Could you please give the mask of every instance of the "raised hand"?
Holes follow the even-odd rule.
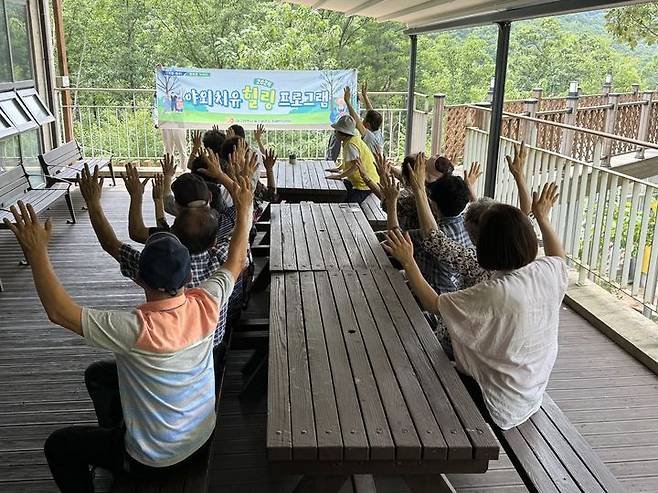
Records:
[[[22,201],[18,201],[18,208],[13,204],[10,209],[16,223],[12,224],[6,217],[3,221],[6,227],[11,230],[16,237],[22,249],[24,254],[28,259],[33,253],[45,251],[52,233],[52,222],[49,217],[43,226],[40,222],[31,204],[25,205]]]
[[[387,204],[391,204],[397,200],[400,194],[400,184],[391,173],[384,175],[380,175],[380,180],[379,185],[382,192],[383,197]]]
[[[470,167],[468,171],[464,170],[464,180],[467,185],[469,189],[474,190],[476,184],[478,179],[482,174],[480,164],[477,162],[473,162]]]
[[[220,131],[220,130],[219,126],[215,124],[215,125],[212,126],[212,130],[215,131]]]
[[[147,178],[140,182],[138,170],[131,164],[126,164],[126,173],[120,173],[128,192],[131,197],[141,197],[144,193],[144,188],[149,179]]]
[[[197,151],[202,148],[202,132],[199,130],[194,130],[191,135],[192,137],[192,153],[194,154],[195,151]]]
[[[270,149],[265,151],[263,164],[266,170],[268,171],[272,170],[276,162],[277,158],[277,156],[274,149]]]
[[[174,164],[174,156],[170,154],[165,154],[160,161],[160,163],[164,177],[171,179],[175,176],[177,165]]]
[[[426,169],[426,162],[427,160],[423,152],[419,152],[416,157],[415,165],[412,169],[409,163],[406,165],[410,167],[410,172],[409,174],[411,183],[410,184],[414,192],[420,191],[425,189]]]
[[[367,173],[364,165],[360,158],[361,157],[358,157],[353,161],[361,177],[365,179],[367,177]]]
[[[100,203],[104,179],[99,177],[99,167],[95,165],[93,174],[90,173],[88,164],[86,162],[83,169],[77,176],[77,181],[84,199],[87,205]]]
[[[390,170],[391,166],[390,162],[386,160],[382,152],[378,152],[374,154],[375,162],[375,166],[380,179],[390,174]]]
[[[351,88],[348,86],[347,85],[344,89],[344,101],[347,103],[351,103]]]
[[[254,132],[254,136],[255,140],[257,143],[261,143],[265,128],[263,124],[258,124]]]
[[[361,86],[361,93],[364,98],[364,100],[367,96],[368,90],[367,81],[365,82],[363,82]]]
[[[532,202],[532,213],[538,221],[547,220],[551,209],[554,205],[559,197],[558,189],[556,183],[547,183],[542,188],[541,193],[535,192],[533,193]]]
[[[513,158],[507,155],[505,157],[510,171],[513,176],[519,176],[524,175],[525,164],[526,160],[526,149],[523,140],[520,145],[514,144],[514,154]]]
[[[230,179],[223,170],[219,160],[219,156],[215,152],[210,149],[206,149],[204,155],[206,159],[206,168],[199,168],[195,171],[198,173],[210,177],[218,182],[223,184],[226,180],[230,180]]]
[[[399,261],[403,268],[406,268],[414,262],[413,251],[413,243],[412,243],[408,233],[402,234],[400,230],[396,229],[395,230],[391,230],[386,233],[386,239],[382,245],[385,250],[396,259]]]
[[[164,181],[164,176],[158,173],[154,176],[153,181],[152,196],[154,201],[160,200],[164,200],[164,192],[165,188]]]
[[[245,214],[249,211],[250,212],[253,206],[254,194],[251,179],[240,175],[236,180],[232,181],[231,185],[227,187],[233,201],[234,205],[239,213]]]

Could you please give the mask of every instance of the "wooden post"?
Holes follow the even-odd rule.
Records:
[[[66,85],[68,88],[68,83],[69,73],[63,19],[62,0],[53,0],[52,4],[56,45],[58,53],[58,66],[61,78],[67,81]],[[73,128],[72,100],[70,91],[67,89],[62,92],[62,107],[65,141],[68,142],[74,139]]]
[[[641,109],[640,121],[638,131],[637,140],[648,141],[653,102],[653,91],[643,91],[643,105]],[[644,159],[645,155],[645,148],[641,148],[637,150],[636,155],[635,154],[636,159]]]
[[[614,134],[618,110],[619,98],[619,93],[608,93],[608,101],[609,107],[606,112],[606,117],[604,129],[604,132]],[[603,146],[602,165],[610,166],[612,146],[612,139],[605,139]]]
[[[528,146],[536,146],[537,136],[537,123],[533,121],[523,120],[523,127],[522,138]],[[524,101],[524,112],[528,117],[536,118],[536,116],[539,100],[534,98],[529,98]]]
[[[564,118],[564,123],[572,126],[576,126],[576,120],[579,100],[578,91],[578,81],[574,81],[570,84],[569,93],[566,100],[568,112]],[[572,150],[575,134],[573,130],[563,130],[560,148],[561,155],[572,156]]]
[[[632,95],[637,96],[639,93],[640,85],[639,83],[635,83],[631,85],[631,91]]]
[[[612,75],[608,74],[606,77],[605,81],[602,88],[602,95],[606,95],[610,94],[612,87]]]
[[[476,127],[487,132],[490,130],[491,116],[491,112],[484,110],[480,110],[476,112]],[[487,102],[483,102],[481,103],[477,103],[474,105],[483,108],[491,108],[491,103]]]
[[[538,87],[533,89],[532,98],[537,100],[538,102],[536,107],[537,111],[541,111],[541,103],[543,91],[543,89]]]
[[[436,155],[441,153],[442,143],[443,122],[446,94],[434,94],[433,100],[434,106],[432,123],[431,140],[431,155]]]

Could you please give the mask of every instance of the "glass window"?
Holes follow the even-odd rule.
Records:
[[[27,89],[18,91],[20,98],[31,114],[34,119],[40,125],[54,121],[54,117],[41,99],[35,89]]]
[[[36,129],[20,134],[20,145],[24,170],[30,175],[29,179],[32,187],[35,188],[41,185],[45,182],[38,159],[41,147],[39,133]]]
[[[5,14],[4,2],[0,1],[0,82],[11,82],[12,80],[10,55],[9,54],[9,45],[7,35],[7,30]]]
[[[4,113],[0,109],[0,138],[1,138],[18,133],[18,130]]]
[[[28,9],[26,0],[5,0],[5,5],[9,35],[10,47],[13,64],[13,80],[17,81],[30,80],[34,78],[29,32]]]
[[[15,136],[0,140],[0,172],[8,171],[14,168],[20,164],[20,148],[18,135],[13,135]]]
[[[38,126],[30,114],[24,106],[14,91],[8,91],[8,92],[0,94],[0,108],[18,130],[20,132],[34,128]]]

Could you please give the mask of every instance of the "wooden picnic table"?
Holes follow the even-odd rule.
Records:
[[[286,160],[278,160],[274,169],[278,194],[280,199],[289,202],[311,201],[318,202],[340,202],[345,200],[347,193],[345,186],[342,181],[325,179],[328,174],[325,169],[337,167],[333,161],[319,160],[298,160],[295,164],[291,164]]]
[[[270,272],[285,271],[336,270],[355,269],[377,269],[391,267],[390,262],[358,204],[319,204],[306,202],[299,204],[272,204],[270,210],[270,255],[269,266]]]
[[[360,205],[371,227],[377,231],[386,229],[387,221],[387,215],[381,206],[381,200],[372,192]]]

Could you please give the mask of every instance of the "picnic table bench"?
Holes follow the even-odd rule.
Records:
[[[391,268],[390,262],[358,204],[326,204],[303,203],[299,204],[272,204],[270,220],[270,272],[281,271],[294,271]]]
[[[506,431],[495,430],[508,455],[530,491],[545,492],[581,492],[586,493],[621,492],[625,490],[596,453],[569,421],[549,395],[545,393],[541,409],[527,421],[519,426]]]
[[[329,180],[325,177],[329,174],[325,170],[336,166],[333,161],[311,160],[301,160],[292,165],[286,160],[278,160],[274,170],[278,196],[282,200],[289,202],[311,201],[318,202],[340,202],[346,199],[347,192],[345,186],[341,180]]]
[[[413,491],[452,491],[443,473],[481,473],[487,470],[488,462],[499,457],[498,443],[442,349],[399,272],[389,269],[272,272],[271,287],[268,387],[267,452],[271,465],[279,472],[305,475],[297,488],[301,491],[337,491],[350,475],[361,474],[401,474]]]
[[[25,203],[30,203],[37,214],[46,209],[61,197],[64,197],[71,217],[69,222],[75,224],[76,220],[70,193],[70,184],[66,183],[54,183],[50,186],[45,188],[32,188],[29,178],[23,167],[20,165],[12,169],[0,174],[0,229],[6,229],[3,220],[6,218],[13,222],[15,221],[10,211],[10,207],[21,200]],[[0,282],[0,293],[4,290],[1,280]]]
[[[372,192],[360,205],[371,227],[376,231],[385,230],[387,225],[387,214],[381,207],[381,200]]]
[[[111,157],[103,157],[85,158],[81,148],[77,142],[74,140],[38,156],[43,172],[47,179],[49,184],[55,181],[60,181],[75,182],[78,174],[81,172],[86,163],[92,171],[96,165],[100,169],[109,167],[111,177],[114,185],[116,184],[113,166]]]

